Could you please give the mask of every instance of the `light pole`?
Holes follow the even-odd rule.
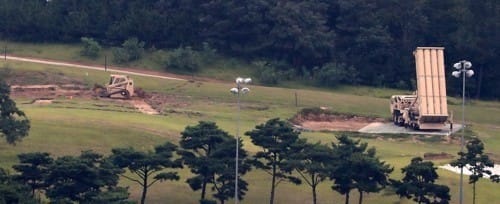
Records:
[[[461,144],[461,148],[460,152],[464,153],[463,152],[464,146],[465,124],[465,82],[466,76],[470,77],[474,74],[474,70],[470,69],[472,67],[472,63],[469,61],[465,60],[461,60],[452,66],[458,70],[452,72],[453,77],[459,78],[461,74],[462,76],[462,127]],[[459,203],[462,204],[463,202],[463,166],[461,166],[460,175],[460,187],[459,192],[460,196]]]
[[[247,84],[251,82],[251,78],[245,78],[237,77],[236,80],[236,87],[230,89],[230,92],[236,95],[237,95],[237,107],[238,105],[237,120],[236,141],[236,145],[235,166],[235,187],[234,196],[235,204],[238,204],[239,199],[238,194],[238,186],[239,170],[238,172],[239,164],[239,136],[240,116],[240,112],[241,108],[240,103],[240,95],[247,94],[250,90],[250,89],[241,85],[246,84]]]

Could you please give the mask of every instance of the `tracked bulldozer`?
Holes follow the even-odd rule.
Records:
[[[95,85],[94,87],[94,91],[98,97],[103,97],[115,98],[130,99],[134,94],[134,84],[133,80],[129,77],[125,75],[117,75],[111,74],[113,75],[110,75],[109,83],[105,86]]]

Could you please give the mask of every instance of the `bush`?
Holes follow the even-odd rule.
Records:
[[[117,63],[124,63],[140,59],[142,56],[144,52],[144,47],[145,43],[140,41],[136,38],[129,38],[128,40],[124,41],[121,48],[113,48],[112,52],[114,57],[113,61]]]
[[[338,85],[342,83],[349,84],[356,84],[358,81],[358,72],[351,66],[347,68],[345,64],[339,63],[327,63],[317,70],[314,76],[320,85],[329,86],[333,87]]]
[[[144,47],[145,43],[141,41],[134,37],[135,38],[130,38],[123,43],[122,46],[126,51],[128,53],[129,61],[137,60],[141,58],[144,52]]]
[[[97,42],[92,38],[83,37],[82,36],[81,41],[83,44],[83,48],[80,53],[81,53],[82,56],[86,56],[94,59],[98,57],[101,50],[101,47],[98,42]]]
[[[116,47],[112,49],[113,57],[114,57],[113,60],[115,63],[123,63],[128,62],[130,58],[128,52],[123,48]]]
[[[276,65],[269,62],[263,61],[255,61],[257,62],[252,63],[258,67],[257,71],[259,72],[256,75],[261,83],[268,85],[275,85],[279,83],[279,82],[282,78],[283,74],[276,66]]]
[[[207,42],[203,42],[203,48],[201,52],[201,56],[203,61],[203,63],[210,64],[211,64],[216,60],[217,56],[217,50],[211,47]]]
[[[171,68],[176,69],[187,71],[193,73],[199,70],[200,64],[201,64],[200,59],[199,53],[193,50],[192,49],[192,48],[188,46],[189,47],[180,47],[172,51],[167,58],[165,65],[167,68]]]

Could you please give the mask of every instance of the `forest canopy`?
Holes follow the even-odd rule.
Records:
[[[447,73],[451,73],[453,63],[463,59],[471,60],[476,75],[467,82],[467,95],[478,98],[499,98],[500,94],[500,72],[495,69],[500,60],[498,56],[500,45],[500,4],[495,0],[417,0],[413,1],[385,0],[370,1],[366,0],[254,0],[250,1],[230,0],[105,0],[33,0],[29,1],[3,0],[0,6],[0,37],[7,40],[27,42],[61,42],[66,43],[79,42],[82,37],[92,38],[105,46],[116,46],[133,37],[145,42],[145,48],[172,49],[188,46],[200,50],[207,44],[222,54],[250,61],[261,60],[280,65],[272,68],[292,73],[296,76],[312,76],[316,74],[340,76],[339,83],[350,83],[384,87],[392,87],[412,90],[414,86],[415,71],[412,51],[419,46],[445,46]],[[450,74],[447,79],[449,95],[461,95],[461,80],[450,79]]]

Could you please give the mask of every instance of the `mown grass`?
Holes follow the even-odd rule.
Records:
[[[16,146],[6,145],[2,139],[0,143],[0,152],[1,166],[9,167],[16,162],[16,155],[23,152],[45,151],[57,156],[69,154],[78,154],[81,150],[92,149],[107,155],[112,148],[130,146],[146,150],[165,141],[177,142],[180,132],[188,125],[194,125],[200,120],[214,121],[223,129],[234,135],[236,134],[237,107],[236,98],[229,93],[232,83],[172,81],[133,76],[138,86],[149,92],[155,91],[175,96],[177,101],[186,105],[175,107],[168,107],[172,112],[165,115],[155,116],[140,114],[128,108],[116,107],[113,101],[84,99],[62,100],[58,103],[46,106],[27,104],[28,99],[22,98],[16,99],[20,108],[26,112],[32,123],[32,128],[29,136]],[[239,135],[244,139],[244,148],[253,153],[259,150],[244,133],[255,126],[273,117],[290,118],[299,110],[306,107],[327,107],[336,112],[381,117],[388,117],[388,99],[384,97],[393,90],[350,87],[334,90],[276,88],[250,85],[252,92],[242,97],[241,124]],[[394,167],[393,178],[401,178],[400,168],[408,164],[411,158],[428,152],[456,154],[459,149],[458,145],[435,142],[417,143],[411,140],[387,140],[363,138],[361,140],[376,148],[379,156]],[[488,152],[500,155],[500,113],[500,105],[494,102],[476,102],[467,106],[467,120],[473,124],[474,130],[485,143]],[[0,70],[9,67],[16,73],[43,72],[61,75],[83,81],[90,87],[95,83],[104,84],[109,76],[108,72],[7,61],[0,61]],[[181,181],[161,183],[152,187],[149,193],[149,203],[196,203],[200,192],[192,192],[184,181],[190,174],[186,168],[180,171]],[[244,177],[250,184],[250,189],[243,203],[268,203],[269,193],[269,176],[261,171],[255,170]],[[310,189],[305,185],[297,186],[282,182],[277,191],[277,203],[309,203],[311,199]],[[478,203],[500,199],[500,195],[495,194],[498,184],[481,181],[478,187]],[[366,195],[364,203],[412,203],[387,192]],[[343,201],[343,197],[330,189],[331,182],[326,182],[319,187],[319,203],[337,203]],[[439,183],[447,184],[452,189],[452,203],[457,203],[459,176],[439,169],[440,178]],[[335,142],[335,133],[313,132],[305,132],[300,136],[312,142],[320,141],[324,143]],[[132,199],[138,199],[140,194],[138,186],[123,180],[122,184],[131,186],[130,191]],[[449,106],[455,113],[455,121],[461,112],[461,104]],[[465,184],[465,199],[469,201],[472,195],[470,185]],[[350,202],[357,202],[357,192],[352,192]],[[435,164],[445,164],[450,160],[437,160]],[[195,112],[199,114],[182,114],[187,112]],[[295,93],[298,98],[296,106]]]
[[[110,67],[133,67],[139,69],[161,71],[166,71],[176,73],[190,74],[186,73],[181,70],[172,69],[165,66],[161,59],[166,57],[160,55],[157,49],[146,49],[142,58],[138,60],[126,63],[115,63],[112,51],[112,47],[103,47],[98,57],[94,59],[81,56],[82,44],[78,43],[69,44],[45,43],[38,44],[6,41],[0,41],[0,45],[2,48],[2,55],[4,46],[6,46],[8,55],[56,60],[104,66],[106,64]],[[195,74],[196,76],[207,77],[223,81],[230,81],[239,76],[255,76],[255,67],[252,65],[233,58],[224,58],[216,57],[211,59],[209,64],[203,67],[200,71]]]

